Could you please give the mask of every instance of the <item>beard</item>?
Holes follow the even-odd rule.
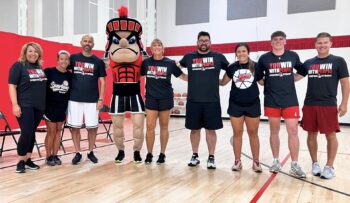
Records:
[[[210,47],[211,46],[204,45],[200,45],[202,46],[198,46],[198,50],[202,51],[200,52],[205,52],[209,51]]]
[[[84,45],[86,46],[83,46],[84,51],[89,52],[93,51],[92,50],[92,47],[88,45]]]

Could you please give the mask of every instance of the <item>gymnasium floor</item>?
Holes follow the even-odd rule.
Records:
[[[201,162],[200,167],[192,168],[187,166],[191,153],[191,149],[188,130],[184,128],[184,118],[171,118],[170,127],[170,137],[166,153],[167,157],[165,165],[158,165],[154,163],[150,165],[132,163],[132,142],[130,119],[126,120],[125,127],[127,132],[126,145],[126,158],[122,164],[115,165],[114,160],[117,153],[116,147],[103,135],[98,135],[95,153],[99,159],[99,163],[95,165],[86,160],[86,151],[83,152],[83,161],[77,166],[71,165],[73,148],[71,140],[64,143],[68,153],[62,156],[63,165],[51,167],[45,165],[44,158],[40,158],[35,150],[33,158],[42,168],[37,171],[28,171],[24,174],[15,173],[16,151],[5,152],[0,159],[0,202],[142,202],[283,202],[350,202],[350,192],[348,171],[350,167],[350,127],[342,127],[342,132],[338,134],[339,146],[338,153],[335,164],[336,178],[329,180],[324,180],[310,175],[311,163],[306,144],[306,133],[299,127],[300,147],[299,163],[307,173],[307,178],[302,180],[291,177],[288,173],[291,161],[288,150],[285,126],[282,125],[280,134],[281,142],[280,158],[284,165],[281,173],[275,174],[270,173],[267,167],[272,163],[272,156],[269,144],[269,130],[267,122],[261,122],[259,130],[261,147],[260,152],[260,159],[263,165],[263,173],[257,174],[251,170],[252,163],[248,137],[244,133],[242,162],[244,169],[240,172],[232,172],[233,155],[232,148],[229,142],[232,131],[229,120],[224,120],[224,128],[217,131],[218,137],[216,152],[216,158],[217,170],[206,170],[207,149],[204,135],[201,141],[199,154]],[[326,158],[326,144],[324,136],[319,135],[319,162],[323,168]],[[159,135],[157,135],[154,150],[155,160],[159,152]],[[37,134],[37,139],[41,142],[46,134]],[[144,144],[141,154],[145,158],[147,148]],[[8,138],[5,145],[11,147],[13,141]],[[82,141],[82,148],[86,150],[87,142]],[[67,131],[64,138],[69,138],[71,134]],[[45,155],[45,150],[41,147],[41,153]]]

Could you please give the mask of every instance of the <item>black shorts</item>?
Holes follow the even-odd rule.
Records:
[[[245,105],[235,103],[231,101],[229,102],[229,106],[227,112],[231,117],[238,117],[245,116],[253,118],[260,117],[261,113],[261,110],[260,101],[258,98],[257,101],[251,104]]]
[[[46,107],[45,111],[44,116],[43,116],[45,120],[52,122],[62,122],[66,120],[66,115],[67,107],[61,107],[47,104]]]
[[[160,99],[146,98],[145,104],[146,108],[146,109],[160,111],[166,111],[172,109],[174,106],[174,102],[173,98],[164,99]]]
[[[223,128],[223,126],[221,114],[221,107],[219,102],[195,102],[187,101],[186,108],[186,119],[185,126],[187,129],[196,130],[203,128],[210,130],[215,130]]]
[[[125,96],[112,95],[110,111],[110,114],[118,115],[119,114],[125,114],[126,112],[137,113],[144,113],[145,109],[144,103],[142,98],[140,94],[135,94],[137,95]]]

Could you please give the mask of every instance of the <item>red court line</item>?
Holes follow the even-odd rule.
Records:
[[[258,201],[262,195],[272,182],[275,177],[276,177],[278,173],[272,173],[272,174],[269,178],[260,189],[253,198],[250,202],[250,203],[254,203]],[[290,157],[290,152],[283,160],[281,163],[282,167],[284,166],[284,165]]]

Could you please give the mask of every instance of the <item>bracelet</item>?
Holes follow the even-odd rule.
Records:
[[[99,98],[98,101],[102,101],[104,100]]]

